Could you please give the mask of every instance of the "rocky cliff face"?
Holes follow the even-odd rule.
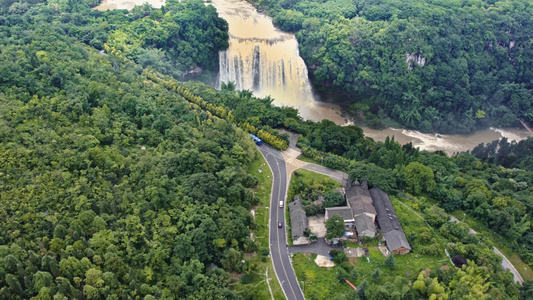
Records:
[[[411,70],[413,69],[414,63],[418,64],[420,66],[424,66],[426,61],[426,58],[422,57],[420,54],[414,54],[412,55],[407,52],[406,53],[406,61],[408,65],[408,69]]]

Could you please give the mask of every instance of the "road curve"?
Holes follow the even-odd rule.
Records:
[[[322,174],[328,176],[332,179],[340,183],[344,186],[347,186],[350,182],[349,175],[343,172],[326,167],[319,165],[311,163],[310,162],[302,168],[313,172]]]
[[[305,298],[301,290],[289,257],[286,233],[285,209],[279,207],[280,200],[284,202],[284,208],[286,204],[287,184],[286,164],[281,152],[267,145],[264,144],[257,147],[267,162],[273,174],[273,180],[271,194],[269,232],[270,251],[274,270],[287,300],[304,300]],[[279,221],[283,224],[282,228],[278,228]]]
[[[502,261],[501,265],[504,270],[509,270],[514,276],[514,282],[517,283],[523,284],[524,282],[523,278],[508,258],[495,247],[493,247],[495,253],[500,256],[502,257]],[[452,216],[450,218],[450,222],[458,223],[462,223],[461,221],[456,218]],[[470,233],[475,234],[477,234],[477,232],[470,228],[469,229]]]

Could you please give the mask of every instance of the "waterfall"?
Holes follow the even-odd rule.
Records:
[[[229,49],[219,52],[219,67],[220,71],[219,82],[234,82],[238,90],[250,90],[259,96],[272,96],[277,105],[299,106],[306,102],[312,103],[314,101],[307,75],[307,67],[299,55],[298,44],[293,36],[280,32],[276,38],[241,38],[230,35]]]

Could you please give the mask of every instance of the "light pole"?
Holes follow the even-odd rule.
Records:
[[[302,285],[302,294],[304,291],[304,285],[305,281],[301,281]]]
[[[463,222],[464,223],[465,218],[466,214],[465,212],[464,214],[462,223]]]

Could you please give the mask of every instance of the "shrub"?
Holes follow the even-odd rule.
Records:
[[[267,248],[262,248],[261,251],[261,255],[264,256],[268,256],[269,254],[269,249]]]
[[[252,280],[251,276],[249,275],[246,275],[242,276],[240,280],[242,284],[249,284]]]
[[[395,260],[394,255],[390,254],[384,261],[384,263],[389,269],[393,270],[395,267]]]
[[[378,268],[376,268],[371,274],[371,279],[375,281],[378,281],[380,279],[381,273],[380,269]]]

